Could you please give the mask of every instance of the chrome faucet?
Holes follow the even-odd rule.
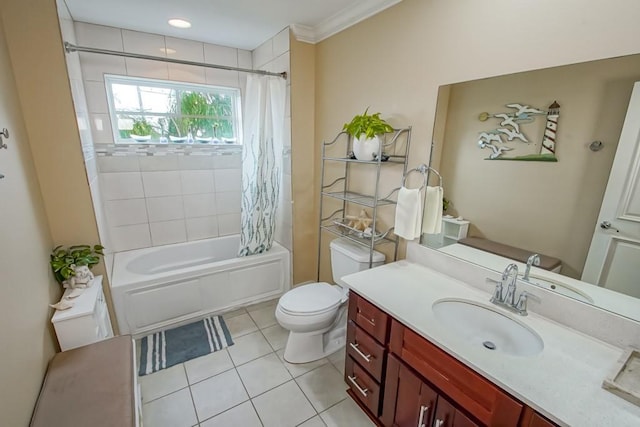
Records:
[[[518,268],[516,264],[511,263],[505,268],[500,281],[498,281],[488,278],[487,281],[496,284],[495,290],[490,301],[495,304],[505,308],[519,315],[526,316],[527,314],[527,302],[528,298],[540,301],[539,298],[525,291],[521,292],[516,302],[516,290],[518,274]],[[506,294],[503,295],[503,289],[506,284],[507,287]]]
[[[515,306],[515,297],[516,285],[518,274],[518,268],[516,264],[512,263],[505,268],[502,277],[502,281],[508,284],[506,294],[502,302],[511,306]]]
[[[532,265],[539,266],[540,264],[540,258],[539,254],[533,254],[528,258],[523,278],[524,281],[529,281],[530,272]]]

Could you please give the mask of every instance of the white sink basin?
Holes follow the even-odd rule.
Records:
[[[452,332],[473,346],[484,351],[503,353],[516,356],[532,356],[541,352],[544,347],[544,343],[539,335],[523,323],[504,314],[490,306],[467,300],[457,299],[443,299],[435,302],[432,307],[435,317]]]
[[[592,303],[595,301],[586,293],[576,288],[556,280],[539,276],[532,274],[529,281],[534,284],[540,287],[578,300],[583,302]]]

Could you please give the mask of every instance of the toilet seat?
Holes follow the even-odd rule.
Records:
[[[285,313],[292,316],[309,316],[321,314],[335,310],[340,304],[343,298],[340,289],[325,282],[320,282],[299,286],[285,293],[280,299],[278,306]]]

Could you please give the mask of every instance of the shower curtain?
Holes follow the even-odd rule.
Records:
[[[286,87],[286,80],[278,77],[248,75],[247,80],[243,135],[242,178],[241,223],[241,232],[239,256],[244,256],[266,252],[272,247],[276,226],[276,212],[281,196],[283,143]]]

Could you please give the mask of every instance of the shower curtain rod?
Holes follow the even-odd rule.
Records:
[[[66,53],[77,52],[83,52],[101,54],[124,57],[157,61],[196,66],[233,71],[264,75],[275,76],[287,79],[287,73],[285,72],[278,73],[261,70],[257,70],[205,63],[178,59],[139,54],[117,51],[95,48],[74,45],[66,41],[64,45]]]

